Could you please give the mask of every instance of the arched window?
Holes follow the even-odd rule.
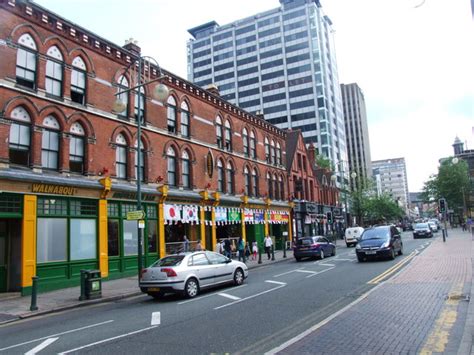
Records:
[[[267,163],[270,163],[270,158],[271,160],[270,153],[270,146],[268,138],[265,137],[264,143],[265,151],[265,159]]]
[[[189,137],[190,135],[190,127],[189,129],[190,121],[190,115],[189,108],[186,102],[183,101],[181,104],[181,120],[180,125],[181,135],[185,137]]]
[[[84,168],[85,146],[84,141],[85,133],[84,129],[81,124],[76,122],[71,126],[70,133],[70,140],[69,149],[70,147],[69,156],[69,171],[79,173],[84,173]]]
[[[282,165],[282,155],[281,146],[279,142],[277,142],[276,145],[276,157],[277,161],[275,162],[279,165]]]
[[[141,182],[146,180],[145,171],[145,146],[143,140],[141,140],[140,145],[140,153],[138,150],[138,141],[135,142],[135,176],[138,181],[139,178]],[[140,172],[140,176],[138,175]]]
[[[280,200],[284,200],[285,199],[285,195],[284,182],[282,176],[279,176],[279,188],[280,196]]]
[[[184,188],[191,188],[191,172],[190,157],[188,151],[184,150],[182,154],[182,184]]]
[[[227,185],[226,192],[229,194],[233,194],[234,192],[234,169],[231,163],[229,162],[228,161],[226,168],[226,187]]]
[[[35,42],[30,34],[23,34],[18,41],[19,47],[17,52],[16,69],[16,80],[18,84],[34,89],[36,88],[36,80],[37,46]]]
[[[254,131],[251,131],[250,136],[250,156],[254,159],[256,159],[257,156],[256,151],[256,139]]]
[[[14,108],[11,114],[12,122],[10,127],[9,142],[9,159],[11,164],[18,164],[28,166],[30,157],[30,142],[31,120],[30,116],[26,110],[21,106]]]
[[[249,139],[248,132],[246,128],[244,128],[242,133],[243,147],[243,151],[245,156],[249,156]]]
[[[271,162],[272,164],[276,164],[277,163],[276,159],[276,155],[275,144],[274,140],[271,140],[271,147],[270,145],[271,153]]]
[[[231,137],[232,135],[230,123],[228,120],[225,123],[225,149],[228,151],[232,151],[232,142]]]
[[[175,150],[171,147],[169,147],[167,151],[167,159],[168,179],[168,185],[172,186],[176,186],[177,184],[177,172],[176,167],[177,169],[176,162],[176,154]]]
[[[173,96],[169,96],[167,102],[167,126],[168,132],[175,133],[176,133],[176,129],[177,113],[176,101]]]
[[[47,54],[48,58],[46,64],[46,80],[45,82],[46,92],[51,95],[59,97],[62,97],[63,66],[63,57],[60,51],[56,46],[53,46],[48,49]]]
[[[135,98],[134,106],[135,104],[134,111],[135,119],[138,121],[140,118],[142,125],[145,121],[145,106],[146,102],[145,97],[145,91],[143,87],[143,86],[138,89],[134,91]]]
[[[278,184],[276,175],[273,175],[273,179],[272,183],[273,187],[273,197],[274,199],[278,199],[280,197],[279,194],[279,184]]]
[[[120,179],[127,179],[127,168],[128,164],[127,153],[127,142],[125,138],[122,134],[117,135],[115,143],[117,144],[116,149],[116,177]]]
[[[71,100],[75,102],[83,105],[85,104],[86,90],[86,66],[84,62],[81,57],[75,57],[72,63],[71,84],[71,90],[70,94],[71,96]]]
[[[117,98],[119,100],[123,103],[125,107],[124,111],[120,112],[118,112],[119,117],[124,118],[128,118],[129,112],[129,91],[127,91],[129,88],[129,83],[126,77],[124,76],[120,76],[117,82],[118,86],[117,91],[117,93],[120,93]]]
[[[274,198],[273,197],[273,194],[272,179],[270,174],[268,172],[266,176],[267,184],[267,194],[270,199]]]
[[[244,170],[244,192],[246,196],[250,195],[251,189],[250,191],[251,185],[250,173],[248,167],[245,167]]]
[[[259,181],[257,171],[258,170],[254,169],[252,171],[252,196],[257,197],[259,196]]]
[[[217,190],[220,192],[224,192],[224,169],[222,161],[219,159],[217,162],[217,173],[218,183]]]
[[[216,122],[216,141],[217,147],[222,149],[223,147],[223,131],[222,120],[219,115],[218,117],[217,115]]]
[[[43,121],[42,148],[42,168],[57,170],[59,165],[59,133],[60,127],[58,121],[52,116],[47,116]]]

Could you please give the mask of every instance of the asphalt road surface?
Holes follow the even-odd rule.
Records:
[[[274,348],[328,317],[353,301],[402,268],[430,243],[431,239],[413,239],[411,233],[405,232],[402,237],[404,244],[404,254],[393,260],[358,263],[353,248],[339,247],[335,257],[297,262],[292,257],[286,261],[250,270],[249,277],[243,285],[238,287],[232,286],[209,290],[192,299],[171,295],[159,301],[145,295],[116,302],[97,305],[17,322],[0,327],[0,354],[73,354],[77,353],[106,354],[139,353],[184,354],[262,353]]]

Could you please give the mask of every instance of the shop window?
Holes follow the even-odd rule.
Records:
[[[9,142],[9,157],[10,163],[27,166],[29,165],[30,155],[30,139],[31,119],[27,111],[23,107],[19,106],[14,109],[11,114],[12,120],[13,120],[10,127]]]
[[[108,256],[119,256],[120,254],[119,237],[119,220],[109,218],[108,221]]]
[[[71,86],[70,93],[72,101],[83,105],[85,104],[86,90],[86,66],[84,62],[81,57],[75,57],[72,63],[71,82]]]
[[[70,214],[73,216],[93,216],[97,215],[97,205],[95,201],[93,200],[73,200],[71,201],[70,202]]]
[[[158,236],[157,234],[158,222],[157,218],[158,218],[156,206],[147,205],[146,207],[147,225],[148,253],[155,253],[158,251],[157,244],[157,240]]]
[[[120,179],[126,179],[127,177],[127,167],[128,163],[127,156],[127,143],[123,135],[119,134],[116,139],[116,177]]]
[[[167,126],[168,132],[172,133],[176,133],[177,110],[176,101],[173,96],[169,96],[167,102]]]
[[[63,57],[57,46],[53,46],[48,49],[47,54],[48,58],[46,64],[46,75],[45,84],[46,92],[51,95],[59,97],[62,97],[63,70]]]
[[[85,153],[84,140],[85,132],[83,128],[80,124],[76,122],[71,126],[70,133],[70,139],[69,164],[69,171],[79,173],[84,173],[84,157]]]
[[[21,197],[17,195],[10,195],[3,193],[1,194],[0,195],[0,213],[5,214],[21,214],[22,212],[22,197]]]
[[[18,84],[32,89],[36,89],[36,77],[37,55],[37,48],[36,44],[31,35],[27,34],[23,34],[19,39],[18,43],[19,47],[17,52],[16,65],[16,80]]]
[[[96,258],[96,252],[97,248],[96,241],[96,219],[71,219],[70,222],[71,233],[70,236],[70,256],[71,260],[75,260],[92,259]]]
[[[190,121],[190,114],[188,106],[186,102],[181,103],[181,121],[180,123],[181,135],[185,137],[189,137],[190,135],[190,127],[189,129]]]
[[[176,186],[177,184],[177,178],[176,173],[177,175],[176,166],[176,154],[174,149],[170,147],[167,151],[167,164],[168,174],[167,172],[168,178],[168,185],[172,186]]]
[[[67,218],[37,218],[37,263],[41,263],[63,261],[67,260]]]
[[[138,255],[138,237],[137,222],[133,221],[123,220],[123,244],[124,256],[133,255]]]
[[[135,103],[134,112],[135,118],[138,122],[140,120],[141,124],[144,124],[145,120],[145,106],[146,102],[145,97],[145,91],[143,87],[140,87],[138,91],[135,91]]]

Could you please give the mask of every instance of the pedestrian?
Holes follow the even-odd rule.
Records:
[[[195,249],[195,251],[202,251],[203,249],[201,243],[200,239],[199,241],[198,239]]]
[[[189,250],[189,241],[186,235],[184,235],[183,246],[183,250],[184,252],[188,252]]]
[[[238,240],[237,248],[238,256],[238,260],[241,261],[241,258],[244,263],[245,263],[245,243],[242,237],[241,235]]]
[[[257,260],[257,256],[258,250],[257,242],[255,240],[252,244],[252,260]]]
[[[265,252],[267,253],[268,259],[269,261],[271,258],[271,253],[270,255],[272,244],[273,246],[273,242],[270,236],[268,235],[267,235],[264,240]]]
[[[229,258],[231,258],[232,254],[232,250],[230,238],[228,236],[224,241],[224,255]]]
[[[245,251],[245,256],[247,260],[249,259],[251,254],[249,242],[246,242]]]
[[[220,240],[218,240],[215,248],[215,252],[221,254],[223,254],[223,246]]]

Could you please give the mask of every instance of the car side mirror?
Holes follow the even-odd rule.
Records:
[[[226,264],[231,262],[233,260],[229,258],[226,259]]]

